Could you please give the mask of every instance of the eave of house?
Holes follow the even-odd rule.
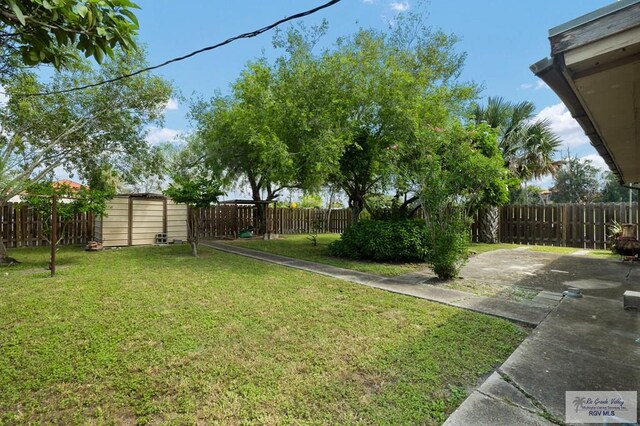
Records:
[[[531,70],[546,83],[558,95],[581,126],[593,145],[622,184],[640,187],[640,0],[624,0],[606,7],[550,30],[551,57],[542,60],[531,66]]]

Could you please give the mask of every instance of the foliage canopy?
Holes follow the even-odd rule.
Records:
[[[138,21],[132,10],[139,7],[129,0],[93,0],[89,1],[73,0],[6,0],[0,10],[0,76],[11,74],[18,60],[29,67],[43,63],[53,65],[58,69],[68,67],[76,61],[80,52],[87,57],[93,57],[100,64],[106,56],[115,59],[116,48],[130,53],[136,49],[135,37],[138,27]]]
[[[111,84],[74,92],[47,96],[23,97],[20,93],[72,87],[81,82],[117,75],[145,64],[143,50],[132,54],[119,52],[114,60],[109,60],[96,71],[87,64],[55,75],[52,82],[43,84],[33,72],[22,72],[4,87],[10,97],[5,108],[0,109],[0,125],[3,130],[0,140],[0,203],[21,192],[31,183],[38,182],[51,175],[56,168],[62,167],[70,173],[77,173],[84,178],[95,178],[97,169],[108,167],[119,174],[125,182],[132,181],[158,167],[161,160],[157,148],[149,146],[145,140],[148,123],[158,123],[162,120],[164,107],[172,91],[171,86],[160,77],[148,75],[140,75]]]

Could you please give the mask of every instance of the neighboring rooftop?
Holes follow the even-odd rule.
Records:
[[[81,184],[71,180],[65,179],[61,179],[53,183],[53,186],[58,187],[63,186],[67,186],[71,188],[72,189],[78,190],[82,188],[83,186]]]

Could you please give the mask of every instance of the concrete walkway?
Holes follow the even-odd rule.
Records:
[[[431,301],[507,319],[524,325],[536,327],[551,311],[556,303],[542,303],[531,301],[519,303],[502,299],[475,295],[470,293],[420,283],[429,277],[421,273],[409,274],[399,277],[389,278],[307,261],[272,254],[240,247],[226,243],[207,241],[200,244],[225,252],[265,261],[283,266],[302,270],[352,282],[400,294],[407,295]]]

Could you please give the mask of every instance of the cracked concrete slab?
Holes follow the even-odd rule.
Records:
[[[565,299],[533,333],[516,350],[500,368],[524,390],[545,406],[554,416],[563,419],[565,414],[565,392],[575,390],[637,390],[640,383],[640,346],[633,342],[640,333],[640,314],[623,310],[621,302],[586,296],[581,299]]]
[[[474,391],[459,408],[445,421],[444,426],[494,425],[549,426],[554,424],[539,415],[511,404],[500,399],[493,398],[478,391]]]
[[[492,398],[504,401],[524,409],[533,413],[538,413],[539,411],[532,401],[518,389],[510,383],[506,381],[495,371],[478,389],[479,392]]]

